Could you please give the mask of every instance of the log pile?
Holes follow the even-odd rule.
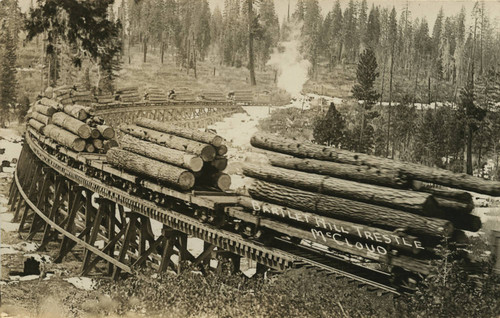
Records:
[[[56,142],[76,152],[105,153],[111,148],[118,146],[115,137],[115,132],[113,128],[105,124],[103,119],[94,115],[94,111],[92,107],[75,104],[70,104],[64,105],[57,101],[57,97],[54,100],[44,97],[34,103],[31,109],[28,120],[28,125],[40,133],[52,139]],[[53,96],[57,96],[62,90],[53,90]]]
[[[149,87],[151,88],[147,88],[144,97],[145,100],[152,102],[166,102],[168,98],[164,90],[160,88],[154,87]]]
[[[103,94],[95,96],[95,103],[99,104],[104,105],[110,104],[115,102],[115,96],[114,96],[111,94]]]
[[[142,99],[141,98],[138,91],[138,87],[125,87],[127,88],[122,88],[117,90],[115,94],[116,95],[118,100],[124,103],[133,103],[138,102]]]
[[[167,123],[143,118],[139,118],[134,125],[126,125],[121,127],[123,135],[119,141],[120,149],[116,148],[108,151],[107,158],[109,163],[121,169],[128,170],[165,183],[183,190],[189,190],[194,188],[207,190],[228,191],[232,179],[222,171],[227,167],[227,159],[225,155],[227,148],[223,143],[223,139],[215,134],[177,126]]]
[[[250,197],[242,196],[240,202],[242,211],[261,215],[270,229],[276,231],[322,244],[335,250],[395,265],[411,270],[422,268],[421,272],[428,272],[426,261],[435,257],[433,248],[444,239],[451,241],[463,236],[463,231],[478,231],[481,226],[480,218],[471,214],[473,204],[471,195],[466,190],[493,195],[500,195],[500,183],[429,167],[397,161],[310,143],[286,139],[267,134],[258,133],[251,138],[252,146],[269,151],[269,165],[259,166],[247,163],[243,168],[243,173],[255,180],[248,190]],[[431,187],[430,183],[445,186],[441,188]]]

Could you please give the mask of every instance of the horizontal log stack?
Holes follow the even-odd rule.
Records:
[[[155,87],[149,87],[151,88],[147,88],[144,97],[145,100],[153,103],[166,102],[168,98],[167,95],[163,89]]]
[[[138,102],[142,99],[141,98],[139,94],[138,87],[125,87],[127,88],[122,88],[117,90],[115,93],[116,97],[115,98],[120,101],[124,103],[134,103]]]
[[[214,133],[200,131],[172,125],[173,124],[141,118],[136,121],[135,125],[123,125],[120,130],[124,133],[119,141],[120,147],[107,152],[108,162],[116,167],[138,173],[152,179],[161,181],[167,184],[183,190],[197,189],[223,191],[227,191],[231,183],[230,177],[222,171],[227,167],[227,158],[223,155],[217,155],[218,150],[223,146],[227,152],[227,147],[223,145],[223,139]]]
[[[457,238],[463,238],[463,231],[478,231],[482,225],[479,217],[471,214],[473,207],[472,196],[464,190],[500,196],[500,183],[430,167],[387,159],[306,142],[299,142],[268,134],[258,133],[251,138],[252,146],[268,151],[269,165],[244,164],[243,174],[255,180],[248,189],[249,196],[243,196],[240,200],[241,212],[261,215],[270,229],[292,236],[301,232],[302,238],[325,245],[337,251],[396,265],[395,257],[405,258],[398,266],[411,270],[422,268],[421,272],[428,272],[426,261],[435,257],[434,247],[445,238],[449,242]]]
[[[119,146],[115,139],[115,132],[113,128],[105,124],[103,119],[94,115],[94,111],[92,107],[74,104],[69,104],[63,105],[56,97],[52,99],[44,97],[34,103],[29,113],[28,120],[28,125],[40,133],[52,139],[56,142],[76,152],[98,153],[105,154],[109,149]],[[54,97],[61,91],[56,89],[51,92]]]

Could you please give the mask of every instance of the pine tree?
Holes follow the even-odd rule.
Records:
[[[374,83],[379,74],[377,70],[378,66],[374,52],[368,47],[360,56],[358,63],[356,75],[358,83],[352,89],[353,94],[356,99],[362,101],[361,114],[361,122],[359,126],[359,141],[357,150],[360,151],[368,152],[372,145],[373,139],[367,137],[370,130],[373,135],[373,129],[367,130],[367,121],[373,119],[375,114],[370,112],[373,106],[380,96],[374,89]],[[366,132],[367,136],[363,136]]]
[[[339,111],[335,107],[334,103],[331,103],[327,112],[326,115],[322,114],[318,116],[315,120],[313,127],[313,135],[314,139],[317,143],[324,144],[330,146],[341,147],[345,141],[346,127],[346,122],[344,118]]]
[[[26,22],[27,40],[31,41],[38,35],[44,33],[48,35],[48,44],[45,52],[55,60],[50,63],[56,66],[52,73],[52,81],[56,79],[59,64],[57,56],[59,43],[62,42],[73,49],[71,58],[74,65],[79,68],[82,64],[82,59],[88,58],[98,67],[102,78],[106,80],[112,80],[120,62],[119,57],[122,47],[120,34],[122,26],[119,21],[110,21],[108,15],[108,9],[112,4],[114,0],[87,1],[65,0],[47,0],[40,3],[38,7],[30,12]]]
[[[302,29],[302,35],[303,39],[302,44],[302,50],[305,54],[308,59],[311,63],[312,69],[312,74],[315,75],[317,70],[317,66],[319,61],[320,51],[322,43],[322,40],[320,36],[321,32],[322,20],[318,0],[306,0],[305,5],[304,23]]]
[[[380,31],[379,10],[372,5],[369,13],[366,32],[364,41],[368,47],[372,48],[372,51],[376,49],[379,43],[381,29]]]
[[[16,75],[17,74],[16,67],[17,58],[16,53],[16,46],[10,29],[5,27],[1,35],[1,46],[3,46],[3,54],[0,68],[0,91],[1,113],[0,126],[4,128],[9,117],[10,109],[14,108],[17,100],[16,91],[18,85]]]

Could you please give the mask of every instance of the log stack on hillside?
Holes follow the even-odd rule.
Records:
[[[138,173],[150,178],[162,181],[183,190],[189,190],[195,187],[202,189],[215,189],[225,191],[229,189],[231,180],[229,176],[223,172],[227,165],[227,159],[224,151],[218,153],[218,149],[228,149],[223,144],[223,138],[213,133],[200,131],[177,126],[163,122],[142,118],[137,120],[135,125],[127,125],[120,127],[124,134],[120,140],[120,149],[112,149],[106,154],[109,163],[120,168]]]
[[[117,146],[114,129],[104,123],[103,119],[94,115],[94,111],[92,107],[73,104],[64,105],[55,100],[45,97],[34,103],[29,116],[28,125],[40,133],[52,139],[56,142],[74,151],[80,152],[99,153],[104,153],[111,148]]]
[[[473,207],[471,194],[459,189],[500,196],[500,182],[493,182],[444,170],[357,153],[326,146],[286,139],[267,134],[258,133],[252,137],[251,144],[255,147],[270,151],[269,157],[270,165],[262,166],[248,164],[243,167],[244,175],[256,179],[248,190],[251,197],[240,198],[241,212],[259,213],[266,220],[263,224],[273,230],[319,243],[336,250],[402,267],[411,270],[421,268],[420,272],[426,272],[428,268],[425,261],[435,257],[433,249],[443,238],[450,241],[463,236],[463,231],[478,231],[481,226],[480,218],[471,214]],[[430,183],[451,188],[437,188],[429,186]]]

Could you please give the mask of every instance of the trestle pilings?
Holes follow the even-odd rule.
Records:
[[[233,272],[239,271],[240,255],[224,251],[210,243],[206,242],[200,255],[194,256],[187,248],[188,234],[164,225],[158,238],[153,233],[151,221],[147,216],[133,212],[121,205],[105,198],[60,175],[36,157],[28,146],[24,145],[9,193],[8,205],[15,214],[14,218],[19,222],[19,234],[22,238],[39,242],[39,250],[56,250],[54,263],[63,262],[70,254],[81,262],[80,275],[106,275],[118,280],[123,274],[130,274],[139,268],[148,265],[160,272],[169,269],[179,273],[183,270],[184,264],[188,263],[206,273],[210,266],[210,260],[216,258],[218,262],[218,272],[230,260]]]

